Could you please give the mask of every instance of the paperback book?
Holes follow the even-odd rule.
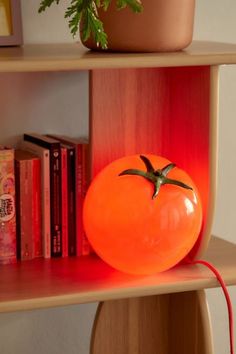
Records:
[[[51,230],[51,257],[58,257],[62,256],[62,228],[61,197],[61,150],[60,143],[56,140],[46,136],[40,134],[34,133],[30,133],[28,134],[24,134],[24,140],[35,144],[45,148],[49,150],[50,154],[50,208]]]
[[[49,150],[45,148],[30,142],[26,141],[22,141],[19,145],[21,149],[28,151],[34,154],[40,158],[41,164],[41,220],[42,232],[43,254],[44,258],[51,258],[51,231],[50,208],[50,161]]]
[[[30,260],[34,258],[42,256],[42,244],[41,221],[41,182],[40,159],[35,155],[27,151],[21,150],[15,150],[15,168],[16,186],[17,234],[17,254],[19,259],[24,260]]]
[[[14,263],[16,260],[16,229],[15,206],[15,187],[14,164],[14,150],[0,145],[0,264]]]

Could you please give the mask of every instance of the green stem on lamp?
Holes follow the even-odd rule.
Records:
[[[193,188],[180,181],[173,179],[168,178],[167,176],[170,171],[176,166],[175,164],[171,163],[160,169],[155,170],[151,162],[146,156],[140,155],[140,158],[144,163],[146,167],[146,171],[144,171],[136,169],[129,169],[122,171],[119,175],[119,176],[128,175],[135,175],[140,176],[145,178],[152,183],[153,183],[154,188],[154,192],[152,198],[152,200],[156,198],[159,192],[162,185],[169,184],[175,185],[186,189],[193,190]]]

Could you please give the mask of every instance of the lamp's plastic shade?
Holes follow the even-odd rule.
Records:
[[[126,170],[137,170],[147,174],[152,168],[155,175],[171,163],[165,158],[153,155],[145,155],[146,159],[150,161],[150,166],[141,159],[139,155],[132,155],[116,160],[104,168],[92,181],[85,198],[83,210],[83,217],[85,232],[94,250],[102,259],[113,267],[124,272],[134,274],[148,274],[165,271],[180,262],[189,253],[196,241],[200,232],[202,224],[202,208],[198,191],[192,180],[187,173],[175,166],[165,173],[169,181],[178,181],[193,189],[184,188],[171,182],[162,185],[156,197],[153,197],[155,186],[151,179],[146,178],[141,175],[129,174],[119,175]]]

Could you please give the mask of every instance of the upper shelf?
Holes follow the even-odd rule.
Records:
[[[14,265],[2,266],[0,273],[0,312],[6,312],[60,306],[83,303],[149,295],[171,293],[182,291],[188,291],[214,287],[219,286],[215,277],[208,269],[202,266],[194,265],[182,265],[165,272],[150,276],[133,276],[125,274],[115,270],[107,265],[95,256],[90,256],[86,257],[76,258],[53,259],[49,260],[41,259],[30,261],[20,262]],[[213,263],[219,270],[227,285],[231,285],[236,284],[236,245],[230,243],[214,237],[210,242],[210,246],[204,259]]]
[[[105,52],[101,53],[88,51],[79,44],[44,44],[26,45],[22,47],[6,47],[0,49],[0,72],[23,72],[46,71],[58,71],[83,70],[109,68],[154,67],[185,66],[207,65],[236,64],[236,44],[232,44],[194,41],[186,50],[177,52],[167,53],[111,53]]]

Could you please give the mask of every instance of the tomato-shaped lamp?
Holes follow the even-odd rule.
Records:
[[[191,250],[199,235],[202,223],[202,207],[197,189],[188,174],[163,157],[152,155],[141,156],[133,155],[118,159],[106,166],[93,180],[86,194],[83,210],[83,217],[85,232],[94,250],[102,259],[113,267],[124,272],[134,274],[148,274],[165,271],[180,262]]]

